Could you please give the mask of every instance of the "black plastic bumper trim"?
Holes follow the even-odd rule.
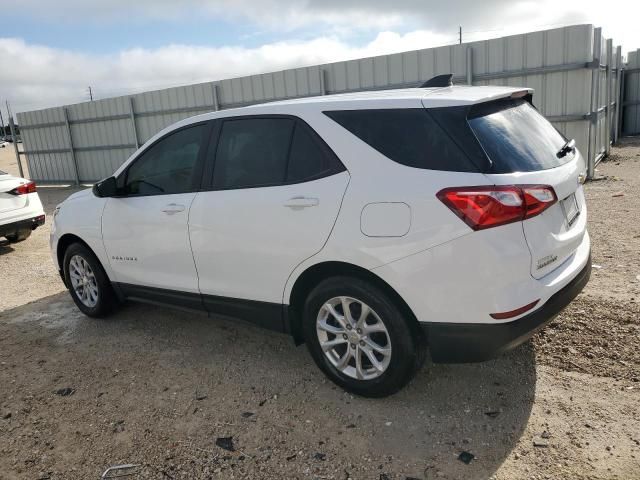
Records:
[[[7,235],[17,234],[19,232],[25,230],[33,230],[45,223],[45,215],[40,215],[35,217],[3,225],[0,225],[0,237],[3,237]]]
[[[566,307],[583,289],[589,280],[591,272],[591,257],[590,254],[586,265],[572,281],[555,294],[539,309],[519,319],[508,323],[492,324],[446,323],[425,323],[421,324],[427,336],[431,355],[434,363],[463,363],[478,362],[488,360],[516,347],[527,340],[546,325]]]

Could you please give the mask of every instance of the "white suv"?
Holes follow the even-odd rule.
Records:
[[[297,343],[305,342],[318,365],[337,385],[365,396],[387,396],[407,383],[421,364],[427,345],[434,362],[483,361],[519,344],[552,319],[587,284],[591,266],[583,190],[584,164],[572,141],[568,141],[531,106],[531,89],[459,86],[356,93],[285,101],[215,112],[183,120],[155,135],[109,178],[70,197],[57,208],[51,234],[52,255],[77,306],[89,316],[103,316],[124,299],[172,305],[240,318],[292,335]]]

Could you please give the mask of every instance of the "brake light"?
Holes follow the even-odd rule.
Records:
[[[31,181],[22,184],[8,192],[9,193],[15,195],[22,195],[36,192],[36,186],[35,182]]]
[[[436,194],[441,201],[474,230],[479,230],[507,224],[523,220],[538,215],[558,201],[553,187],[542,185],[510,185],[508,186],[486,186],[445,188]]]

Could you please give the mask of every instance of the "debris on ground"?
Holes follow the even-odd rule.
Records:
[[[61,388],[57,390],[54,392],[56,395],[63,396],[67,396],[72,395],[75,391],[76,390],[70,387],[64,387],[66,388]]]
[[[470,464],[471,462],[475,457],[475,455],[467,451],[463,451],[458,455],[458,460],[459,460],[466,464]]]
[[[228,436],[230,437],[218,437],[215,442],[216,445],[221,448],[228,451],[233,452],[235,451],[235,449],[232,436]]]

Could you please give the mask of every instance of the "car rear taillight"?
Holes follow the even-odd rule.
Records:
[[[557,197],[552,187],[543,185],[511,185],[507,186],[486,186],[445,188],[436,194],[441,201],[474,230],[480,230],[519,221],[530,218],[543,212],[557,201]]]
[[[22,195],[31,193],[35,193],[37,191],[35,182],[31,181],[22,184],[8,192],[9,193],[15,195]]]

